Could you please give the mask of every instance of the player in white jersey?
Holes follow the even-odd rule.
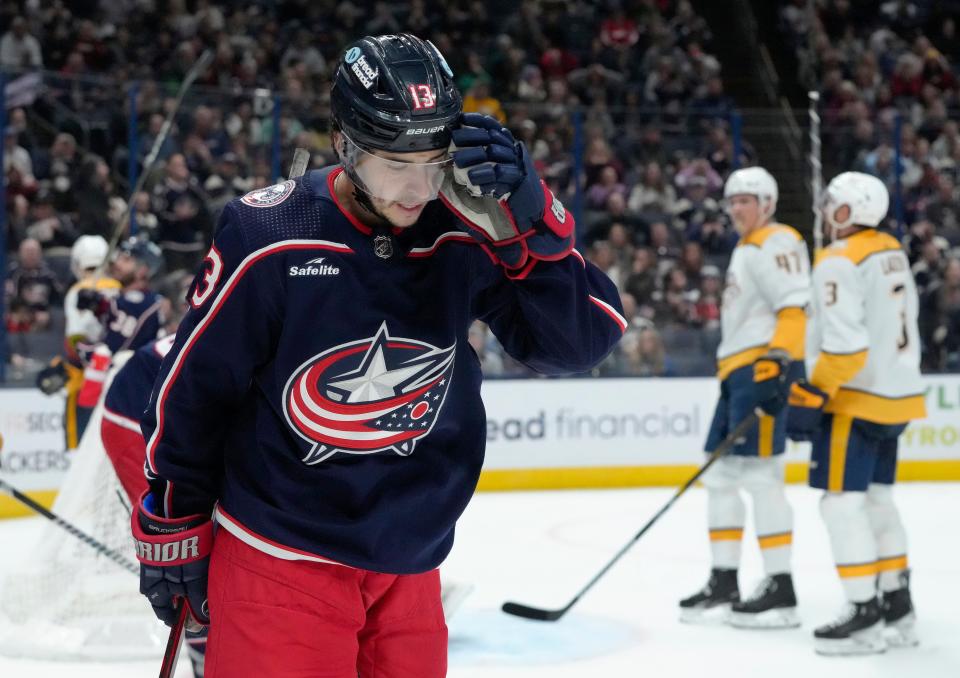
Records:
[[[797,626],[796,599],[791,578],[792,510],[784,494],[785,417],[779,414],[784,407],[790,383],[803,375],[803,357],[806,311],[810,295],[809,258],[804,240],[795,229],[773,221],[778,194],[776,180],[763,168],[753,167],[734,171],[725,185],[726,206],[741,237],[729,264],[721,311],[722,340],[717,353],[721,394],[705,447],[711,453],[737,424],[759,407],[763,414],[745,438],[741,440],[702,477],[708,492],[708,524],[713,564],[709,581],[703,590],[680,602],[682,621],[696,621],[730,609],[728,620],[733,626],[752,628],[779,628]],[[737,576],[745,518],[744,489],[752,498],[757,533],[766,575],[751,598],[741,601]]]
[[[898,437],[910,420],[925,417],[924,391],[919,369],[918,295],[907,258],[895,237],[875,230],[887,213],[889,198],[885,185],[874,176],[848,171],[836,177],[827,187],[823,210],[833,243],[818,256],[813,274],[814,312],[808,335],[808,355],[813,362],[809,381],[796,382],[790,391],[787,430],[791,439],[813,441],[809,485],[825,490],[819,507],[829,534],[838,571],[850,607],[837,622],[815,629],[816,650],[824,654],[857,654],[883,651],[888,644],[915,645],[913,610],[908,585],[906,538],[891,492],[896,468]]]
[[[103,294],[116,294],[121,284],[112,278],[95,274],[108,255],[109,245],[101,236],[85,235],[78,238],[71,249],[71,270],[76,279],[64,298],[65,330],[64,355],[55,357],[38,375],[37,386],[49,396],[66,389],[64,424],[66,449],[76,449],[93,409],[79,406],[79,396],[84,380],[84,371],[95,343],[103,337],[105,330],[101,322],[91,310],[82,307],[80,300],[84,290],[96,290]]]

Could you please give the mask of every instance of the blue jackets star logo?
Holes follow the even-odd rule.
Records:
[[[285,387],[283,400],[285,418],[296,434],[310,443],[310,449],[301,461],[310,465],[319,463],[339,452],[351,454],[369,454],[389,450],[403,456],[411,455],[418,440],[429,434],[442,408],[452,375],[456,343],[443,349],[415,339],[391,337],[384,322],[373,337],[338,345],[315,356],[300,366],[289,379]]]

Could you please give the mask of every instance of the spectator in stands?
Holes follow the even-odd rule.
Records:
[[[700,244],[694,241],[687,241],[682,244],[680,261],[679,263],[687,279],[687,284],[689,289],[699,289],[701,284],[701,272],[704,265],[704,254]]]
[[[644,168],[642,178],[631,190],[626,204],[630,210],[639,213],[648,214],[658,219],[674,213],[676,205],[676,191],[664,175],[660,164],[655,161],[649,161]]]
[[[954,179],[946,173],[939,176],[936,195],[923,206],[922,213],[922,218],[936,225],[937,234],[946,239],[951,246],[960,246],[960,197],[956,189]]]
[[[592,262],[612,280],[618,289],[622,289],[625,272],[621,270],[614,250],[608,241],[604,240],[597,240],[591,246],[587,256],[588,260]]]
[[[653,312],[652,307],[654,294],[658,287],[657,265],[656,254],[648,247],[638,247],[634,252],[630,273],[625,282],[624,287],[625,292],[631,294],[638,306],[638,312],[645,317],[652,317]]]
[[[667,377],[674,376],[675,372],[672,362],[667,355],[661,336],[654,326],[648,323],[639,330],[631,330],[626,333],[621,341],[615,354],[617,372],[624,375],[642,377]]]
[[[722,301],[723,279],[719,268],[712,265],[704,265],[700,272],[700,285],[699,294],[695,306],[695,323],[706,330],[718,330],[720,326],[720,309]]]
[[[960,365],[957,361],[957,353],[960,346],[960,258],[949,258],[944,266],[942,279],[935,279],[928,285],[921,298],[919,325],[923,347],[923,363],[925,369],[939,371],[947,369],[956,370]]]
[[[11,23],[10,28],[0,39],[0,66],[13,70],[39,68],[43,68],[43,58],[40,43],[28,30],[26,19],[22,16],[16,16]]]
[[[204,183],[204,191],[208,197],[207,207],[214,222],[218,218],[221,211],[231,200],[248,192],[253,188],[252,183],[241,175],[239,160],[233,152],[227,152],[217,162],[216,171],[210,175]]]
[[[922,294],[941,278],[945,259],[944,254],[947,250],[942,238],[937,236],[923,242],[920,251],[920,258],[912,265],[912,272],[915,278],[918,290]]]
[[[157,234],[159,223],[157,216],[152,212],[151,207],[150,195],[144,191],[140,191],[132,198],[132,219],[136,224],[137,228],[147,234],[147,238],[154,242],[157,238]]]
[[[655,313],[655,320],[658,326],[687,326],[693,323],[696,317],[694,305],[697,299],[698,292],[689,288],[687,277],[682,268],[678,266],[671,266],[664,274],[660,289],[654,293]]]
[[[472,86],[467,91],[463,101],[463,112],[476,112],[494,117],[502,122],[506,122],[506,115],[499,100],[491,95],[490,78],[483,74],[475,79]]]
[[[77,147],[76,140],[71,133],[58,133],[50,149],[50,156],[47,176],[38,176],[38,179],[49,179],[55,207],[60,212],[76,212],[76,195],[75,186],[81,171],[81,163],[82,159]]]
[[[738,236],[729,224],[729,220],[724,218],[723,214],[719,210],[705,213],[701,221],[690,221],[685,230],[685,237],[687,241],[696,242],[700,244],[706,256],[714,260],[726,260],[732,252],[738,241]]]
[[[40,243],[32,238],[27,238],[20,244],[17,262],[10,268],[9,283],[13,299],[21,302],[28,309],[30,331],[48,328],[50,321],[50,308],[53,303],[62,299],[63,290],[61,284],[44,259]],[[18,318],[22,320],[27,316],[22,314]]]
[[[173,154],[167,163],[164,181],[153,188],[152,205],[159,221],[158,233],[159,243],[163,250],[167,271],[180,269],[193,270],[202,258],[212,236],[212,227],[206,205],[206,197],[187,165],[185,157],[181,154]]]
[[[30,154],[27,149],[19,145],[18,129],[12,125],[8,125],[5,130],[4,137],[4,162],[3,169],[5,174],[12,167],[17,168],[21,175],[29,180],[34,178],[33,162]]]
[[[48,191],[42,190],[35,197],[30,210],[30,222],[26,229],[26,236],[39,242],[44,250],[49,250],[55,248],[70,248],[78,236],[77,230],[68,215],[58,212],[53,205],[53,198]]]
[[[623,317],[627,320],[628,326],[633,326],[640,321],[639,308],[636,300],[633,295],[628,292],[621,292],[620,297],[624,312]]]
[[[109,241],[115,230],[115,222],[112,217],[114,209],[113,201],[117,200],[108,165],[100,157],[90,156],[83,163],[74,182],[78,232],[83,234],[100,235]]]
[[[657,221],[650,224],[649,231],[649,244],[660,263],[665,265],[674,262],[679,258],[680,252],[676,232],[670,229],[664,221]]]
[[[708,78],[705,83],[697,92],[691,104],[691,112],[698,124],[705,127],[716,126],[716,122],[728,122],[734,110],[733,100],[725,94],[722,80],[719,76],[715,75]]]
[[[620,176],[616,168],[610,164],[602,168],[598,181],[588,188],[586,197],[588,209],[601,210],[604,208],[612,194],[617,193],[621,195],[626,202],[627,192],[627,188],[621,180]]]
[[[612,224],[617,223],[623,224],[628,231],[632,242],[639,243],[646,243],[648,239],[647,231],[643,219],[638,215],[628,210],[625,195],[618,190],[610,193],[603,209],[588,212],[585,221],[586,239],[589,243],[598,238],[604,237],[609,231]]]
[[[679,231],[693,227],[706,221],[719,211],[719,204],[709,194],[708,179],[701,175],[693,175],[687,179],[683,192],[683,197],[676,203],[673,222],[675,228]]]
[[[617,222],[611,224],[606,239],[613,251],[617,270],[625,277],[630,271],[632,267],[633,255],[634,247],[632,241],[632,236],[624,224]]]

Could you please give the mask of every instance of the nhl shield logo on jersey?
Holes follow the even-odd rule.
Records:
[[[291,195],[295,187],[295,182],[292,180],[288,180],[265,188],[255,190],[248,193],[241,198],[241,202],[252,207],[270,207],[281,203]]]
[[[374,251],[377,256],[383,259],[389,259],[393,254],[393,246],[391,238],[389,236],[381,235],[377,235],[374,239]]]
[[[415,339],[391,337],[384,322],[374,336],[336,346],[308,360],[297,369],[287,382],[283,397],[284,413],[289,426],[302,438],[312,444],[310,450],[301,460],[308,465],[318,464],[339,452],[350,454],[369,454],[389,450],[406,457],[413,452],[417,441],[430,433],[442,407],[451,381],[455,354],[455,344],[443,349]]]

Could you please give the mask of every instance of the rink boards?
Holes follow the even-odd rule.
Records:
[[[681,484],[703,462],[702,445],[709,426],[718,389],[715,379],[568,379],[488,380],[482,389],[487,411],[487,456],[479,490],[622,487]],[[49,505],[70,464],[70,455],[63,451],[62,398],[48,397],[33,389],[0,389],[0,432],[6,440],[0,456],[0,476]],[[912,423],[901,439],[899,476],[901,480],[960,480],[960,375],[926,376],[928,418]],[[798,483],[806,478],[807,445],[791,444],[787,453],[787,480]],[[17,503],[0,495],[0,516],[24,514]]]

